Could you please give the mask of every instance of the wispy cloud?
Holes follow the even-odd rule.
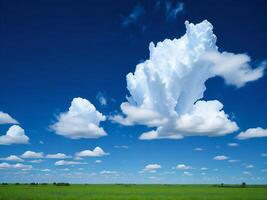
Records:
[[[127,27],[133,24],[136,24],[145,13],[145,10],[143,6],[139,4],[137,5],[136,5],[130,13],[131,14],[129,14],[125,17],[123,17],[122,21],[122,25],[123,27]]]
[[[176,4],[172,2],[168,1],[166,2],[165,3],[166,19],[168,21],[172,21],[176,20],[177,16],[184,11],[184,3],[182,2],[177,2]]]

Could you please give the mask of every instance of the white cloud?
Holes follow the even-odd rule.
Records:
[[[250,169],[255,167],[253,166],[255,165],[248,164],[250,165],[246,165],[246,168]]]
[[[25,135],[24,129],[17,125],[14,125],[10,127],[5,135],[0,136],[0,145],[4,145],[19,144],[27,144],[29,143],[29,139],[28,136]]]
[[[72,165],[85,164],[85,163],[73,161],[70,161],[60,160],[56,162],[55,163],[56,166],[68,165]]]
[[[68,111],[60,114],[58,117],[58,122],[57,122],[49,127],[56,132],[56,134],[64,136],[68,138],[74,139],[85,138],[97,138],[102,137],[107,135],[103,128],[99,126],[101,121],[105,121],[106,117],[103,114],[96,110],[95,106],[85,99],[79,97],[73,99]]]
[[[100,174],[105,175],[110,175],[119,174],[117,173],[119,172],[115,171],[104,170],[100,172]]]
[[[230,163],[235,163],[240,161],[238,160],[236,160],[232,159],[227,161]]]
[[[103,149],[99,147],[95,147],[97,148],[94,148],[94,150],[86,150],[79,152],[78,152],[74,155],[77,157],[99,157],[107,155],[110,155],[107,153],[105,153]]]
[[[230,159],[226,156],[222,155],[217,155],[219,156],[216,156],[212,159],[217,160],[225,160]]]
[[[105,95],[101,93],[101,92],[99,92],[96,97],[97,100],[99,101],[100,105],[105,106],[107,105],[107,100],[105,96],[103,96]]]
[[[40,152],[27,151],[25,152],[20,156],[23,158],[43,158],[43,154],[44,153]]]
[[[191,166],[188,166],[184,164],[178,164],[176,167],[176,169],[181,170],[185,170],[192,169]]]
[[[39,171],[46,172],[50,172],[52,170],[48,169],[43,169]]]
[[[245,171],[241,172],[245,175],[247,175],[251,176],[251,173],[247,171]]]
[[[19,157],[15,155],[11,155],[5,158],[0,158],[0,160],[9,161],[20,162],[24,162],[24,160]]]
[[[4,162],[5,163],[0,163],[0,169],[17,169],[26,170],[30,170],[32,169],[32,165],[26,165],[18,163],[13,165],[9,164]]]
[[[186,136],[221,136],[235,132],[239,129],[236,123],[230,119],[223,109],[223,104],[217,100],[211,100],[207,101],[203,100],[206,88],[205,84],[207,80],[216,76],[220,76],[224,78],[227,83],[240,87],[251,81],[258,79],[262,76],[265,63],[260,64],[259,68],[253,69],[249,64],[250,59],[240,59],[244,57],[248,58],[246,54],[220,53],[216,44],[216,37],[213,33],[213,26],[206,20],[196,25],[186,22],[186,34],[180,38],[172,40],[167,39],[154,45],[152,42],[149,46],[150,54],[149,59],[137,65],[134,73],[129,73],[126,78],[127,80],[127,88],[130,94],[127,98],[128,101],[121,104],[121,109],[123,114],[118,114],[109,118],[113,121],[127,126],[138,124],[153,128],[152,130],[142,134],[139,138],[144,140],[165,138],[174,139],[181,139]]]
[[[55,159],[62,159],[71,158],[71,156],[68,156],[62,153],[58,153],[54,154],[50,154],[46,155],[46,158]]]
[[[227,145],[230,147],[236,147],[240,145],[237,143],[228,143]]]
[[[114,148],[128,149],[129,147],[130,146],[124,145],[115,145]]]
[[[252,138],[256,138],[267,137],[267,129],[264,129],[260,127],[256,127],[258,128],[250,128],[245,131],[240,133],[241,134],[238,134],[236,138],[240,140],[243,140]]]
[[[224,79],[227,84],[234,85],[238,87],[242,87],[243,86],[248,82],[254,81],[262,77],[265,67],[266,63],[262,62],[258,68],[254,69],[253,70],[249,64],[251,60],[251,59],[248,55],[244,54],[236,54],[225,52],[221,53],[217,52],[209,52],[209,53],[205,55],[205,59],[209,60],[210,61],[215,65],[212,69],[213,73],[216,75],[223,77]]]
[[[267,157],[267,153],[262,153],[261,156],[263,157]]]
[[[194,151],[204,151],[204,149],[199,147],[195,148],[194,147]]]
[[[45,160],[39,159],[34,159],[36,160],[31,160],[27,162],[34,163],[41,163]]]
[[[152,173],[157,172],[155,171],[161,168],[161,165],[157,164],[148,164],[148,166],[147,164],[143,170],[144,172],[148,172]]]
[[[13,118],[7,113],[5,113],[1,111],[0,112],[0,124],[19,124],[18,121],[17,121]]]
[[[94,162],[98,164],[102,163],[102,160],[97,160]]]
[[[183,171],[183,175],[188,176],[193,176],[193,174],[189,172],[185,171],[184,173]]]
[[[205,171],[209,169],[205,167],[204,168],[203,166],[200,170]]]

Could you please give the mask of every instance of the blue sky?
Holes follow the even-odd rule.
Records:
[[[1,15],[0,92],[0,182],[47,182],[62,181],[78,183],[207,183],[239,183],[244,181],[250,183],[267,183],[267,152],[266,91],[267,81],[265,65],[267,40],[266,13],[267,4],[262,1],[219,1],[119,1],[115,3],[111,1],[63,1],[1,1]],[[191,23],[185,26],[186,19]],[[213,33],[217,36],[216,45]],[[186,39],[180,39],[186,33]]]

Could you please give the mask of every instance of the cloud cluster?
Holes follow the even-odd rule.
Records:
[[[11,164],[6,163],[4,162],[5,163],[0,163],[0,169],[17,169],[26,170],[30,170],[32,169],[32,165],[26,165],[18,163],[13,165]]]
[[[127,98],[127,102],[121,104],[122,115],[116,115],[111,117],[112,120],[123,125],[131,125],[140,124],[154,129],[144,133],[139,138],[145,140],[166,138],[173,139],[181,139],[186,136],[221,136],[235,132],[239,129],[238,125],[233,121],[229,117],[223,110],[223,104],[217,100],[203,100],[206,88],[205,83],[208,79],[218,76],[223,77],[226,83],[238,87],[242,87],[247,83],[258,79],[263,76],[265,63],[261,63],[259,67],[254,69],[249,64],[250,60],[249,56],[242,54],[235,54],[226,52],[220,53],[216,44],[217,39],[213,32],[213,27],[207,20],[195,25],[186,21],[186,34],[180,38],[172,40],[167,39],[154,45],[152,42],[149,46],[150,54],[149,59],[137,65],[134,73],[130,73],[126,76],[127,82],[127,88],[130,94]]]
[[[5,158],[0,158],[0,160],[8,161],[19,162],[24,162],[24,160],[19,157],[15,155],[11,155]]]
[[[24,129],[17,125],[12,125],[8,130],[5,135],[1,135],[0,138],[0,145],[4,145],[19,144],[27,144],[29,143],[29,139],[27,135],[25,135]]]
[[[241,132],[242,133],[238,134],[237,139],[242,140],[253,138],[256,138],[267,137],[267,129],[264,129],[260,127],[256,127],[258,128],[252,128],[245,130],[247,131]]]
[[[110,155],[107,153],[103,151],[105,150],[101,149],[103,148],[97,147],[92,150],[86,150],[79,152],[78,152],[75,154],[77,158],[78,157],[101,157],[106,155]]]
[[[96,110],[95,106],[85,99],[79,97],[73,99],[68,111],[60,114],[58,117],[58,121],[54,124],[49,127],[57,133],[55,134],[61,135],[65,137],[73,139],[86,138],[98,138],[107,135],[103,128],[99,126],[101,121],[105,121],[106,117],[103,114]]]

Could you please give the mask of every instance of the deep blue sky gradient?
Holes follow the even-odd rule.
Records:
[[[0,158],[11,154],[20,155],[26,150],[41,151],[47,154],[60,152],[70,154],[86,149],[92,149],[98,145],[111,155],[101,158],[103,163],[96,166],[93,159],[87,159],[89,164],[85,166],[74,166],[73,172],[78,171],[78,167],[83,167],[86,173],[98,172],[102,170],[113,170],[127,174],[116,179],[87,179],[77,177],[66,179],[73,182],[154,182],[187,183],[212,182],[241,182],[241,176],[249,183],[266,183],[267,177],[261,170],[267,168],[267,159],[259,155],[267,150],[267,138],[239,141],[234,138],[237,133],[218,138],[198,137],[189,137],[182,140],[168,140],[142,141],[138,140],[139,134],[148,129],[142,126],[122,127],[109,121],[101,123],[109,136],[98,139],[85,139],[73,140],[56,135],[47,128],[56,120],[56,115],[67,110],[73,97],[81,97],[90,100],[98,110],[107,115],[115,112],[128,94],[125,77],[127,73],[134,71],[135,65],[149,57],[148,43],[152,41],[157,42],[167,38],[178,38],[185,33],[184,20],[197,23],[205,19],[211,22],[218,39],[217,44],[222,52],[247,53],[252,57],[252,65],[256,66],[261,61],[267,58],[267,22],[266,17],[267,1],[183,1],[186,9],[173,21],[168,21],[163,8],[155,9],[156,1],[72,1],[0,0],[0,110],[8,113],[20,122],[30,140],[30,145],[20,145],[0,146]],[[215,78],[208,81],[204,99],[217,99],[223,103],[225,112],[234,117],[241,130],[259,126],[267,129],[266,115],[267,111],[267,76],[238,89],[225,85],[222,79]],[[149,163],[159,163],[162,167],[159,172],[169,171],[180,162],[194,167],[192,177],[181,176],[181,171],[175,171],[175,175],[137,174]],[[11,176],[11,172],[0,170],[0,181],[49,181],[49,179],[38,178],[38,172],[34,171],[27,175]],[[127,27],[122,26],[122,20],[138,5],[145,7],[145,13],[138,22]],[[220,154],[227,155],[232,159],[237,159],[242,161],[235,164],[211,160],[213,157]],[[33,164],[35,168],[44,168],[57,169],[50,160],[40,164]],[[104,93],[108,102],[107,106],[101,106],[96,98],[99,92]],[[207,175],[203,179],[199,168],[208,167]],[[234,148],[228,147],[227,142],[237,142],[241,146]],[[5,133],[9,126],[1,124],[0,129],[1,136]],[[129,149],[117,149],[113,145],[128,145]],[[243,171],[251,171],[253,178],[242,174]],[[192,151],[196,147],[201,147],[206,150],[202,152]],[[245,163],[253,164],[255,168],[245,169]],[[55,176],[50,180],[66,180]],[[219,168],[218,173],[212,170]]]

